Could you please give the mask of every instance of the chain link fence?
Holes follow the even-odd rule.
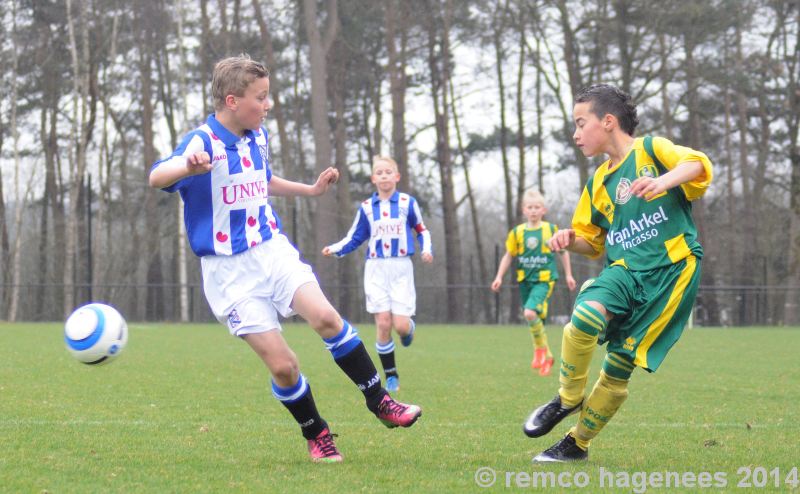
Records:
[[[695,326],[734,326],[783,325],[789,312],[800,310],[800,287],[774,286],[700,286],[692,320]],[[422,323],[435,324],[457,323],[462,324],[511,324],[522,322],[517,284],[504,285],[500,293],[494,293],[486,286],[469,284],[450,286],[417,284],[417,320]],[[117,307],[129,321],[181,321],[179,284],[148,285],[144,284],[108,284],[104,285],[73,285],[76,306],[91,301],[102,301]],[[18,296],[17,321],[63,321],[63,306],[64,284],[25,284],[17,286]],[[372,323],[372,316],[366,312],[363,289],[360,285],[331,285],[323,288],[334,306],[348,319],[357,323]],[[570,316],[575,293],[568,290],[563,282],[558,282],[550,300],[548,324],[565,324]],[[200,284],[185,285],[188,303],[188,322],[215,322],[206,302]],[[0,319],[8,320],[9,299],[13,286],[0,285]],[[456,317],[448,316],[448,304],[454,304]]]

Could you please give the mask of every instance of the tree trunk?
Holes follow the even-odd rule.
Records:
[[[325,32],[321,33],[318,25],[317,4],[316,0],[303,0],[305,27],[309,42],[310,54],[311,89],[311,116],[316,160],[315,167],[317,175],[332,164],[331,130],[328,115],[329,102],[327,78],[327,55],[337,35],[339,26],[337,0],[328,0],[328,14]],[[336,197],[332,194],[325,194],[317,200],[314,222],[314,243],[311,251],[305,253],[308,258],[314,260],[319,258],[317,253],[321,244],[336,236]],[[322,284],[333,283],[334,267],[331,263],[322,262],[316,264],[316,272]]]
[[[663,120],[663,126],[666,138],[672,141],[674,140],[673,129],[673,121],[671,108],[668,91],[668,82],[672,79],[668,69],[668,62],[671,54],[667,48],[666,36],[662,33],[659,36],[660,77],[662,82],[661,92],[661,101]]]
[[[476,252],[479,268],[479,279],[481,284],[488,282],[490,274],[487,265],[485,252],[483,244],[484,230],[481,225],[477,206],[471,183],[468,157],[464,147],[458,117],[458,113],[455,106],[456,99],[452,80],[450,80],[449,85],[451,108],[453,118],[454,130],[456,135],[459,153],[463,170],[466,189],[467,199],[469,205]],[[480,296],[483,303],[483,321],[487,321],[491,320],[491,298],[487,296]]]
[[[335,121],[334,139],[335,145],[335,166],[340,172],[340,178],[336,189],[337,209],[338,213],[335,224],[339,232],[347,232],[351,223],[351,218],[348,212],[352,211],[353,207],[350,191],[350,179],[347,164],[347,131],[345,113],[345,88],[348,71],[344,43],[337,41],[332,52],[335,58],[329,67],[333,71],[330,75]],[[347,314],[349,318],[358,313],[358,294],[353,288],[358,285],[354,276],[356,269],[354,263],[357,256],[347,256],[337,260],[326,259],[321,262],[335,263],[337,275],[336,284],[340,285],[336,306],[342,314]],[[338,236],[334,235],[324,242],[328,244]]]
[[[213,61],[210,52],[210,20],[208,14],[208,0],[200,0],[200,21],[201,28],[199,48],[199,56],[202,67],[211,68]],[[214,111],[208,88],[208,77],[201,77],[201,86],[202,102],[204,106],[204,114],[209,114]]]
[[[461,243],[454,190],[452,164],[450,154],[449,131],[449,112],[447,100],[447,88],[450,78],[450,54],[449,33],[453,7],[452,0],[445,0],[445,8],[442,13],[442,25],[439,39],[437,39],[437,29],[435,16],[431,15],[427,18],[428,38],[428,63],[431,74],[432,93],[437,138],[436,143],[436,154],[440,173],[446,257],[447,301],[447,309],[448,321],[458,321],[461,307],[459,301],[466,297],[461,297],[458,290],[462,284]],[[440,8],[428,8],[428,12],[442,11]],[[435,51],[437,43],[440,47],[440,52]]]
[[[559,16],[564,42],[563,50],[564,54],[564,61],[567,66],[571,93],[573,100],[584,85],[580,65],[579,46],[575,38],[575,33],[570,23],[570,19],[573,17],[570,10],[567,5],[566,0],[558,0],[557,6],[559,11]],[[589,161],[576,146],[572,146],[574,151],[579,174],[580,187],[581,189],[588,180],[589,176]],[[566,141],[572,143],[572,130],[573,126],[571,118],[562,126],[563,135]]]
[[[153,122],[154,118],[152,65],[154,53],[160,47],[156,47],[157,37],[146,20],[159,13],[144,1],[137,12],[140,36],[139,57],[138,62],[140,86],[142,152],[142,172],[140,177],[146,177],[157,156],[154,144],[154,135]],[[143,243],[146,254],[144,258],[145,266],[146,293],[145,320],[161,320],[164,316],[164,305],[162,255],[160,247],[161,231],[161,218],[158,212],[158,199],[154,190],[146,188],[144,194],[144,203],[146,234]]]
[[[6,318],[7,314],[5,313],[9,303],[8,299],[10,292],[6,290],[6,286],[10,283],[9,271],[10,273],[9,253],[10,251],[8,229],[6,219],[6,214],[5,201],[3,189],[3,183],[2,168],[0,168],[0,220],[0,250],[0,286],[0,315],[0,319]]]
[[[177,244],[176,249],[177,265],[179,318],[182,323],[191,321],[188,279],[187,252],[188,248],[187,239],[187,234],[184,219],[184,204],[182,200],[176,200],[176,220],[178,227]],[[188,64],[184,45],[183,24],[185,14],[183,0],[178,0],[177,32],[180,57],[178,70],[179,74],[179,86],[178,90],[181,98],[181,107],[183,116],[181,129],[182,133],[188,132],[190,128],[188,102],[189,89],[186,77],[188,69]]]
[[[518,68],[516,82],[516,100],[517,134],[516,143],[519,160],[518,164],[517,197],[515,208],[516,211],[521,211],[521,204],[522,198],[527,187],[526,162],[525,158],[526,148],[525,137],[526,137],[524,117],[524,91],[523,87],[526,51],[525,32],[526,23],[524,11],[518,14],[519,18],[517,24],[519,38],[519,42],[518,46],[519,54]]]
[[[717,295],[714,289],[716,285],[716,260],[714,256],[716,251],[712,236],[708,232],[705,226],[706,218],[706,209],[705,204],[701,198],[693,203],[693,214],[704,248],[705,254],[702,265],[702,283],[711,289],[702,292],[702,300],[708,315],[708,324],[712,326],[720,325],[719,305],[717,299]],[[698,96],[699,79],[696,73],[697,69],[694,57],[695,46],[689,36],[685,34],[684,38],[687,93],[687,107],[689,114],[689,147],[700,150],[702,143],[701,135],[702,131],[701,118],[699,113]]]
[[[271,161],[270,166],[275,170],[280,170],[281,176],[291,179],[300,178],[294,176],[297,172],[293,166],[292,153],[287,126],[287,122],[282,102],[282,91],[283,87],[282,78],[272,72],[278,65],[274,50],[271,33],[262,13],[260,0],[252,0],[253,10],[259,27],[260,39],[265,51],[267,65],[270,69],[270,93],[273,103],[271,113],[277,121],[280,152],[270,156]],[[275,161],[281,166],[275,167]]]
[[[67,20],[70,43],[73,82],[72,95],[72,112],[71,143],[72,147],[69,180],[69,191],[68,212],[66,218],[66,234],[64,278],[64,314],[65,318],[75,307],[75,294],[77,242],[81,186],[85,173],[87,161],[86,151],[91,138],[97,100],[95,72],[98,68],[91,60],[89,44],[89,30],[85,4],[78,2],[77,23],[72,9],[72,0],[67,0]]]
[[[800,9],[795,4],[794,19],[794,46],[786,49],[792,55],[784,57],[789,77],[789,82],[786,89],[788,105],[787,118],[789,137],[789,154],[791,166],[789,194],[790,200],[790,226],[788,239],[788,274],[786,284],[795,288],[787,293],[784,308],[784,323],[788,325],[795,325],[800,324],[800,306],[798,292],[800,285],[800,93]]]
[[[14,191],[15,195],[14,226],[15,236],[11,262],[11,292],[7,318],[9,322],[15,322],[17,317],[17,310],[19,305],[21,242],[23,235],[21,227],[26,201],[20,191],[20,172],[21,168],[19,144],[19,137],[17,117],[18,101],[17,97],[18,81],[19,76],[18,71],[18,48],[16,17],[16,12],[12,12],[13,16],[11,34],[12,46],[11,50],[10,105],[10,132],[12,144],[14,171]],[[30,170],[32,174],[36,170]]]
[[[612,3],[615,14],[615,19],[618,49],[618,61],[621,71],[621,81],[620,88],[627,93],[631,94],[632,70],[632,58],[630,52],[630,46],[628,32],[628,27],[630,23],[629,6],[627,0],[615,0]],[[602,42],[595,45],[602,46]]]
[[[392,154],[398,165],[401,177],[398,187],[402,190],[409,190],[409,181],[410,175],[405,127],[405,98],[407,86],[406,63],[406,45],[408,28],[405,3],[397,0],[388,0],[385,11],[384,24],[386,32],[386,39],[388,59],[387,67],[392,105]],[[399,51],[396,44],[399,30]]]
[[[496,12],[492,22],[493,26],[492,38],[495,57],[495,66],[498,88],[499,119],[500,123],[499,134],[499,144],[501,155],[505,193],[506,226],[509,231],[516,222],[516,214],[510,165],[507,153],[508,141],[508,130],[505,117],[506,107],[506,100],[503,67],[505,55],[502,39],[505,30],[507,13],[505,8],[499,8]]]
[[[542,101],[542,78],[541,71],[537,70],[536,76],[535,97],[536,108],[537,150],[537,186],[540,193],[544,193],[544,186],[543,182],[544,178],[543,149],[544,141],[542,112],[543,114]],[[538,36],[536,39],[536,57],[539,58],[540,42]]]

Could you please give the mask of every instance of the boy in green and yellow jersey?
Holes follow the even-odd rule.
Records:
[[[530,366],[534,369],[539,369],[539,376],[549,376],[554,360],[548,344],[544,325],[547,315],[549,299],[558,276],[554,254],[547,243],[558,230],[557,226],[542,219],[547,210],[542,194],[534,190],[529,190],[522,197],[522,211],[527,220],[510,231],[506,241],[506,253],[500,262],[496,276],[491,285],[493,291],[498,292],[502,284],[502,279],[512,262],[513,257],[517,257],[517,278],[525,317],[533,340],[534,356]],[[565,273],[566,282],[570,290],[575,290],[576,282],[572,276],[569,256],[568,252],[564,251],[560,255]]]
[[[584,188],[573,218],[572,227],[555,233],[549,243],[553,251],[566,249],[595,259],[605,254],[605,267],[597,277],[585,283],[576,300],[571,322],[564,328],[558,396],[535,410],[524,425],[524,432],[531,437],[543,436],[568,415],[580,411],[578,422],[563,439],[534,458],[536,462],[561,462],[587,459],[589,443],[615,414],[628,395],[627,384],[635,367],[654,372],[681,335],[692,309],[700,279],[700,260],[703,253],[692,216],[691,202],[703,196],[712,179],[712,165],[706,154],[657,137],[633,138],[638,119],[629,94],[605,84],[588,87],[576,97],[573,116],[576,127],[573,139],[586,156],[607,155],[609,159],[599,166]],[[587,398],[585,392],[589,365],[596,345],[608,342],[606,356],[598,381]]]

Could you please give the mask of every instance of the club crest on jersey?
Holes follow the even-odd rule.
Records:
[[[654,178],[658,177],[658,172],[654,164],[648,164],[643,166],[637,170],[637,177],[645,177]]]
[[[258,145],[262,161],[262,162],[265,166],[268,162],[268,160],[269,154],[267,145]]]
[[[235,329],[241,322],[241,320],[236,309],[233,309],[230,313],[228,317],[228,322],[231,329]]]
[[[620,180],[616,188],[615,194],[615,198],[614,202],[621,205],[627,203],[630,199],[632,195],[630,190],[632,185],[630,180],[624,177],[620,179]]]
[[[534,237],[528,237],[526,240],[526,247],[531,250],[533,250],[537,248],[539,244],[539,242],[538,238]]]

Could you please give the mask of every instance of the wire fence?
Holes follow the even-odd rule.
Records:
[[[800,310],[800,286],[700,286],[692,320],[695,326],[768,326],[783,325],[786,317]],[[487,286],[470,284],[452,286],[418,284],[417,289],[417,322],[432,324],[458,323],[463,324],[512,324],[521,322],[518,285],[504,285],[500,293],[493,293]],[[180,300],[181,284],[108,284],[96,285],[77,284],[72,286],[76,306],[93,301],[102,301],[117,307],[129,321],[181,321]],[[63,321],[63,300],[65,288],[64,284],[16,284],[18,295],[16,321]],[[349,320],[360,323],[372,323],[372,316],[366,312],[363,288],[359,285],[331,285],[323,288],[333,304]],[[565,324],[570,316],[575,294],[567,289],[564,283],[558,283],[550,300],[547,322],[553,324]],[[185,287],[188,301],[188,322],[215,322],[214,318],[205,300],[201,285],[188,283]],[[0,285],[0,319],[8,320],[9,301],[14,285]],[[457,310],[448,312],[448,304],[454,304]],[[454,311],[456,317],[448,316]]]

